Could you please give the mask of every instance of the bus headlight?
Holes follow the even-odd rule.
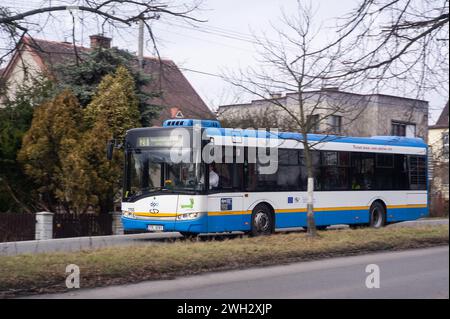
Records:
[[[123,216],[127,218],[135,218],[135,216],[133,212],[127,211],[123,211]]]
[[[198,218],[203,214],[198,212],[194,212],[192,213],[186,213],[178,215],[177,215],[176,219],[179,220],[190,220]]]

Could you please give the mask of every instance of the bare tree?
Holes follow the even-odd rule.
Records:
[[[231,110],[222,111],[224,110],[218,112],[218,117],[223,127],[246,129],[251,128],[266,128],[275,127],[281,130],[288,131],[293,131],[298,129],[295,121],[290,117],[283,116],[283,109],[274,110],[269,107],[254,107],[252,108],[245,105],[236,104],[228,107],[236,109],[234,115]]]
[[[142,20],[157,53],[156,41],[151,22],[159,19],[163,17],[172,17],[193,22],[193,23],[202,21],[194,16],[195,12],[201,4],[201,0],[183,1],[176,2],[165,0],[60,0],[59,2],[48,0],[43,0],[41,6],[37,6],[28,10],[9,8],[6,5],[0,4],[0,41],[6,43],[4,48],[2,48],[5,52],[0,55],[0,64],[15,51],[21,40],[26,35],[30,36],[30,32],[35,31],[40,31],[44,26],[37,24],[32,18],[45,15],[47,18],[44,25],[48,25],[49,21],[57,19],[56,13],[66,11],[70,13],[73,20],[73,37],[75,32],[74,27],[77,18],[80,24],[86,22],[74,14],[74,12],[81,12],[90,14],[91,18],[96,18],[103,30],[107,24],[114,28],[129,27]]]
[[[360,0],[359,4],[352,12],[338,20],[337,32],[333,35],[336,40],[329,45],[345,44],[346,57],[337,73],[331,76],[345,76],[352,74],[356,77],[361,77],[367,80],[371,80],[373,84],[398,90],[408,85],[410,94],[419,98],[426,92],[435,91],[448,97],[449,28],[449,0]]]
[[[261,103],[270,108],[272,113],[282,109],[284,118],[289,118],[293,127],[301,133],[301,138],[296,141],[303,145],[304,160],[307,173],[307,223],[308,233],[311,237],[316,235],[313,201],[315,185],[315,164],[313,158],[315,150],[320,148],[321,143],[335,139],[340,137],[328,134],[339,134],[331,121],[333,115],[345,119],[347,125],[353,122],[361,113],[364,109],[359,102],[354,100],[357,96],[339,92],[335,88],[347,90],[353,87],[357,87],[361,83],[349,76],[335,76],[342,59],[343,51],[340,43],[319,47],[316,42],[318,32],[313,23],[313,15],[311,6],[299,3],[296,16],[289,16],[283,12],[282,18],[285,28],[274,28],[277,34],[277,41],[270,40],[266,37],[255,37],[258,53],[258,67],[246,69],[236,73],[225,76],[232,84],[259,98]],[[321,140],[310,140],[308,133],[326,133]],[[288,92],[284,97],[274,96],[272,92]]]

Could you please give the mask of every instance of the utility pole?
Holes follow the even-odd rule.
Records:
[[[143,69],[143,52],[144,34],[144,21],[145,20],[141,19],[139,21],[139,25],[138,44],[138,58],[139,68],[142,69]]]

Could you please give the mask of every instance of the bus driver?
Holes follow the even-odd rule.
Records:
[[[215,169],[213,164],[212,164],[210,165],[209,166],[209,189],[216,188],[219,186],[219,175],[213,170]]]
[[[209,166],[209,189],[218,188],[219,184],[219,176],[215,171],[214,163],[211,163]],[[204,181],[203,175],[200,180],[201,185],[202,183],[203,185]]]

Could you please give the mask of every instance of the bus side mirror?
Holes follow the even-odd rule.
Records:
[[[115,143],[115,140],[109,140],[107,144],[107,148],[106,152],[107,158],[108,160],[112,160]]]

